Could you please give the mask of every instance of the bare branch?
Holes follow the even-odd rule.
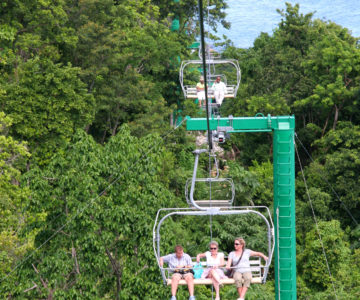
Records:
[[[25,293],[36,288],[38,288],[38,285],[37,284],[33,282],[34,286],[23,291]]]
[[[149,265],[145,265],[133,275],[136,277],[139,273],[140,273],[146,269],[150,268],[147,266]]]
[[[43,280],[41,276],[39,275],[40,280],[43,285],[47,290],[48,288],[48,287],[47,283]],[[32,265],[36,273],[39,274],[39,272],[34,265],[33,263]]]
[[[77,258],[76,250],[73,246],[72,248],[72,257],[74,260],[75,273],[78,274],[80,274],[79,266]]]

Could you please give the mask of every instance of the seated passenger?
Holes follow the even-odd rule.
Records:
[[[180,279],[184,279],[187,283],[190,297],[189,296],[189,300],[195,300],[194,291],[194,283],[193,279],[194,279],[193,275],[190,269],[192,268],[192,263],[191,258],[188,254],[184,253],[183,248],[180,244],[175,247],[175,253],[160,257],[159,262],[160,266],[163,267],[164,262],[168,264],[169,268],[173,269],[172,273],[171,290],[172,295],[171,300],[176,300],[176,294],[178,286]]]
[[[220,107],[222,103],[226,93],[226,86],[224,82],[222,82],[220,76],[217,76],[216,80],[212,86],[212,90],[214,91],[214,96],[218,107]]]
[[[202,76],[200,76],[200,82],[198,82],[196,86],[198,102],[200,108],[202,105],[202,101],[205,100],[205,90],[204,77]]]
[[[250,286],[252,275],[250,267],[250,263],[249,258],[252,256],[257,256],[262,257],[265,261],[269,260],[267,256],[260,252],[255,252],[249,249],[245,249],[245,243],[244,239],[240,238],[236,238],[234,242],[235,251],[233,251],[229,254],[227,263],[226,268],[230,269],[231,266],[235,266],[235,271],[233,277],[235,281],[235,285],[236,285],[239,296],[238,300],[244,300],[247,290]],[[244,279],[244,283],[242,283],[242,279]]]
[[[200,262],[200,258],[206,257],[207,264],[208,268],[205,269],[201,277],[202,279],[207,278],[211,278],[213,283],[216,294],[215,300],[220,300],[220,292],[219,294],[220,286],[220,279],[227,278],[221,268],[225,265],[224,258],[224,253],[218,253],[218,243],[215,241],[211,241],[209,245],[210,251],[203,253],[197,255],[197,262]]]

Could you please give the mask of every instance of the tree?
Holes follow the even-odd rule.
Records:
[[[356,39],[349,34],[348,30],[333,23],[325,24],[317,21],[316,26],[319,33],[319,40],[313,43],[309,49],[307,57],[303,64],[305,70],[305,74],[316,83],[316,87],[309,96],[295,103],[295,108],[305,108],[311,111],[313,116],[311,121],[323,127],[323,134],[325,133],[332,116],[332,129],[335,129],[339,118],[348,114],[352,115],[356,110],[360,64],[360,53],[356,45]]]
[[[0,102],[4,110],[13,120],[13,125],[10,132],[16,137],[28,141],[30,149],[33,155],[33,159],[41,163],[47,163],[55,151],[62,147],[65,143],[73,134],[77,128],[83,128],[90,123],[93,117],[93,111],[94,107],[93,98],[86,90],[84,85],[79,78],[79,69],[73,67],[69,64],[65,66],[61,64],[55,64],[48,60],[43,60],[39,57],[34,59],[30,59],[17,69],[17,78],[10,77],[10,82],[3,87],[5,91],[0,97]]]
[[[334,285],[335,290],[338,290],[344,283],[347,279],[347,275],[349,271],[350,253],[349,245],[346,239],[345,233],[341,230],[339,222],[335,220],[327,222],[319,222],[318,225],[319,234],[321,235],[321,241],[318,235],[317,229],[313,229],[309,232],[306,235],[304,248],[298,256],[298,262],[299,274],[303,279],[308,287],[313,291],[323,291],[328,290],[332,292],[332,285]],[[326,255],[326,260],[323,251],[322,246],[324,246],[324,250]],[[327,262],[330,269],[327,269]],[[329,271],[332,274],[330,279]]]
[[[16,0],[4,0],[2,3],[2,8],[0,12],[0,21],[2,34],[1,39],[2,45],[11,58],[15,60],[15,64],[10,66],[16,68],[16,64],[39,55],[45,57],[57,60],[60,55],[60,48],[74,46],[76,40],[73,29],[66,26],[67,16],[65,6],[65,0],[44,1],[38,0],[26,0],[22,1]]]
[[[164,94],[173,88],[173,82],[178,76],[177,71],[171,67],[172,59],[181,53],[181,45],[178,40],[177,33],[172,33],[165,22],[159,15],[159,8],[149,0],[135,1],[130,0],[117,2],[111,0],[101,1],[93,1],[88,0],[79,2],[67,1],[69,21],[69,26],[75,29],[78,41],[75,51],[64,58],[68,59],[76,66],[81,68],[81,77],[86,84],[89,92],[93,94],[96,102],[96,112],[94,121],[88,130],[99,142],[105,142],[109,136],[114,136],[123,123],[132,123],[133,132],[146,135],[151,130],[166,128],[170,111],[167,106],[175,101],[172,99],[164,98]]]
[[[158,136],[150,136],[139,139],[131,136],[128,128],[122,127],[118,134],[109,140],[105,147],[95,143],[93,139],[80,129],[64,152],[58,152],[44,169],[34,168],[26,175],[32,186],[31,208],[33,212],[46,214],[46,220],[28,224],[29,228],[38,227],[35,247],[40,247],[17,275],[20,284],[13,288],[15,297],[57,297],[94,299],[105,297],[116,299],[150,298],[155,299],[164,297],[162,290],[158,288],[160,278],[152,250],[152,225],[158,208],[175,205],[175,199],[162,182],[160,174],[163,153],[162,142]]]
[[[30,229],[27,235],[23,234],[24,228],[29,220],[36,216],[41,219],[42,215],[31,215],[27,209],[28,205],[29,190],[28,187],[21,187],[20,184],[21,171],[24,167],[26,161],[30,155],[28,151],[26,143],[14,140],[9,134],[10,127],[12,122],[11,118],[0,112],[0,171],[1,175],[0,180],[0,278],[1,282],[0,287],[1,294],[4,295],[6,290],[14,283],[11,277],[6,279],[8,281],[2,282],[7,274],[13,270],[23,258],[27,250],[32,249],[35,232]]]
[[[180,25],[179,31],[182,36],[189,36],[194,39],[194,34],[199,33],[198,22],[198,0],[179,0],[181,1],[174,0],[169,3],[169,1],[159,0],[153,0],[151,1],[159,7],[162,18],[170,18],[175,16],[179,19]],[[225,20],[226,14],[224,10],[228,7],[226,2],[223,0],[210,0],[209,2],[203,1],[203,8],[204,18],[210,21],[208,25],[215,31],[219,23],[226,28],[230,28],[230,23]],[[211,8],[208,12],[207,6],[208,2]]]
[[[359,205],[359,189],[358,185],[359,161],[358,144],[359,126],[355,126],[349,122],[339,122],[337,130],[331,130],[321,139],[314,143],[316,160],[305,169],[306,179],[308,183],[311,196],[314,197],[314,201],[316,211],[323,220],[339,219],[344,227],[348,225],[353,227],[354,223],[352,218],[359,219],[358,209]],[[303,198],[307,203],[305,191],[300,179],[297,185],[299,199]]]
[[[268,34],[263,33],[255,40],[253,48],[244,53],[242,60],[244,63],[244,77],[247,83],[251,95],[264,95],[274,93],[277,89],[281,89],[282,96],[286,99],[289,106],[298,99],[304,98],[312,89],[314,82],[310,81],[305,75],[302,63],[308,51],[309,47],[316,37],[316,30],[314,30],[311,19],[313,14],[311,13],[304,15],[299,13],[299,5],[293,6],[287,2],[286,12],[277,10],[283,18],[271,38]]]

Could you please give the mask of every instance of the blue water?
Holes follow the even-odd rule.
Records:
[[[231,23],[231,30],[226,30],[220,25],[221,28],[218,28],[218,33],[224,34],[231,39],[236,47],[243,48],[247,48],[252,46],[255,39],[259,36],[262,31],[271,34],[281,20],[280,14],[276,12],[277,8],[285,10],[286,8],[285,2],[288,2],[294,5],[299,2],[300,8],[300,13],[304,14],[315,12],[313,19],[320,19],[326,21],[331,21],[349,29],[354,37],[360,37],[360,0],[300,0],[296,1],[290,0],[284,1],[278,0],[226,0],[229,7],[226,11],[227,15],[226,20]]]

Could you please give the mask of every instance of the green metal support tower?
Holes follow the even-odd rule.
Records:
[[[233,133],[236,132],[273,132],[273,174],[274,198],[275,249],[274,252],[275,266],[275,284],[276,300],[293,300],[297,298],[296,293],[296,242],[295,219],[295,159],[294,142],[295,120],[294,116],[281,116],[273,117],[269,115],[266,117],[240,117],[214,118],[210,119],[210,130],[214,130]],[[187,130],[207,130],[207,123],[206,118],[202,118],[192,119],[187,116]]]

